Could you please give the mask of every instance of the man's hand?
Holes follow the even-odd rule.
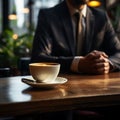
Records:
[[[104,52],[98,51],[96,51],[96,50],[92,52],[87,55],[86,56],[81,58],[79,62],[78,67],[79,72],[81,72],[91,74],[104,74],[109,73],[110,69],[110,64],[108,58],[108,57]]]

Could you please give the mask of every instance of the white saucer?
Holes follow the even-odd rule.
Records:
[[[26,77],[21,79],[22,81],[23,82],[33,87],[42,88],[48,88],[55,87],[55,86],[63,84],[67,82],[68,80],[65,78],[61,77],[57,77],[55,81],[51,83],[40,83],[36,82],[30,75],[30,77]]]

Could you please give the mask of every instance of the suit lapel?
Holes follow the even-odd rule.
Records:
[[[65,33],[66,41],[68,44],[72,53],[72,55],[75,55],[75,39],[73,33],[72,23],[70,15],[66,2],[64,1],[61,7],[61,11],[60,12],[62,23],[64,27],[63,26],[63,30]],[[94,29],[94,25],[95,21],[94,16],[89,8],[87,8],[86,24],[86,29],[85,40],[83,50],[83,55],[84,55],[90,52],[92,48],[93,39]]]
[[[63,6],[61,7],[63,7],[61,11],[61,16],[63,27],[64,25],[63,29],[65,33],[65,37],[68,38],[66,40],[68,41],[66,41],[68,44],[72,53],[73,56],[75,53],[75,42],[73,32],[72,23],[70,15],[66,2],[63,2]]]
[[[89,8],[87,8],[87,12],[86,21],[86,33],[84,47],[83,54],[86,54],[90,52],[92,47],[93,38],[94,30],[94,25],[95,21],[94,23],[95,20],[93,15]]]

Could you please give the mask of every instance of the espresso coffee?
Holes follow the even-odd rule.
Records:
[[[48,82],[46,83],[50,82],[48,83],[54,82],[57,77],[59,73],[60,68],[60,64],[58,63],[47,63],[41,62],[43,63],[33,63],[29,64],[30,73],[34,79],[38,82]]]

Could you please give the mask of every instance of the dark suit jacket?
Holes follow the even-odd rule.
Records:
[[[43,61],[52,62],[57,62],[61,64],[61,71],[66,72],[70,71],[70,66],[73,59],[75,55],[75,40],[73,35],[73,31],[71,18],[70,15],[66,2],[65,1],[54,7],[44,10],[40,10],[38,21],[38,23],[33,43],[33,48],[32,53],[31,62],[39,62]],[[83,51],[82,55],[85,55],[94,50],[99,50],[103,51],[110,56],[109,57],[109,58],[112,62],[120,71],[120,42],[116,36],[109,19],[105,12],[91,8],[88,7],[87,9],[86,26],[86,30],[84,44]]]

